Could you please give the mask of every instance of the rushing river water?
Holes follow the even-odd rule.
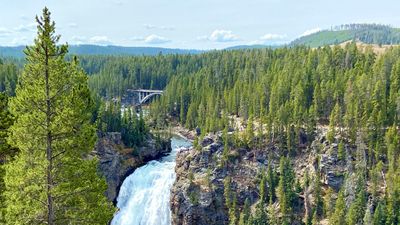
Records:
[[[172,152],[158,161],[154,160],[149,162],[145,165],[135,170],[133,174],[132,174],[125,179],[120,189],[119,195],[117,199],[117,207],[120,209],[111,222],[112,225],[171,225],[170,196],[170,191],[176,177],[175,170],[175,160],[177,152],[182,148],[191,146],[190,142],[180,137],[172,137],[171,142]]]

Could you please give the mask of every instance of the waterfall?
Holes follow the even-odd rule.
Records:
[[[141,167],[136,169],[133,174],[132,174],[125,179],[120,189],[117,201],[118,212],[113,219],[111,223],[113,225],[171,225],[170,196],[170,191],[176,177],[175,170],[175,160],[177,152],[182,148],[188,147],[192,144],[183,138],[177,137],[172,137],[171,142],[172,151],[168,156],[164,157],[159,161],[154,160]]]

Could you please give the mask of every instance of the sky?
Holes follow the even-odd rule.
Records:
[[[0,0],[0,46],[11,46],[26,45],[32,43],[36,33],[35,15],[41,14],[43,8],[47,6],[52,14],[52,19],[56,21],[56,32],[62,36],[61,41],[71,44],[86,44],[132,46],[148,46],[172,48],[197,49],[219,49],[231,46],[256,44],[273,45],[287,43],[303,35],[318,31],[322,29],[329,29],[333,26],[352,23],[377,23],[400,27],[400,0],[329,0],[219,0],[47,0]]]

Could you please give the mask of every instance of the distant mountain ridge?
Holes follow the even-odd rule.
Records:
[[[354,40],[366,44],[389,45],[400,45],[400,28],[394,28],[388,25],[372,24],[348,24],[338,26],[300,37],[294,40],[287,45],[240,45],[228,47],[222,50],[243,50],[250,49],[273,48],[277,48],[285,46],[292,46],[305,45],[313,48],[328,45],[337,45],[345,42]],[[144,55],[173,54],[201,54],[210,50],[185,49],[154,47],[142,47],[106,46],[92,45],[86,44],[88,45],[70,45],[69,50],[70,54],[77,55],[130,55],[137,56]],[[8,57],[23,58],[24,56],[23,49],[24,51],[25,46],[8,47],[0,46],[0,57]]]
[[[309,35],[303,36],[291,42],[289,46],[304,45],[311,47],[318,47],[326,45],[333,45],[340,44],[344,42],[354,40],[359,41],[363,43],[369,44],[388,45],[395,45],[400,44],[400,28],[394,28],[390,26],[386,25],[374,24],[349,24],[345,25],[341,25],[333,28],[329,30],[323,30]]]
[[[69,45],[69,53],[76,55],[147,55],[170,54],[198,54],[203,52],[202,50],[188,49],[167,48],[153,47],[135,47],[113,46],[86,45]],[[26,46],[6,47],[0,46],[0,57],[12,57],[19,58],[24,57],[23,51]]]

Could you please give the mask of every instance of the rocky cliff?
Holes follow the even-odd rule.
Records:
[[[111,132],[104,134],[99,134],[99,136],[94,152],[100,160],[99,168],[100,172],[105,176],[108,186],[106,193],[107,198],[111,201],[115,202],[121,185],[125,178],[129,175],[137,168],[149,161],[160,158],[171,151],[170,140],[157,139],[153,136],[149,135],[144,145],[135,149],[125,147],[123,143],[119,132]]]
[[[204,225],[219,225],[228,224],[228,210],[225,205],[224,190],[224,180],[228,175],[231,179],[230,187],[237,197],[237,206],[240,211],[243,206],[247,198],[253,210],[259,199],[259,187],[261,170],[266,168],[270,159],[274,168],[279,168],[279,159],[282,152],[278,146],[271,145],[260,148],[239,148],[233,149],[229,152],[227,164],[221,165],[224,148],[221,134],[207,136],[199,142],[199,146],[179,153],[177,157],[176,168],[177,178],[172,190],[171,199],[172,221],[174,225],[187,225],[191,224]],[[331,188],[337,191],[341,186],[344,179],[345,162],[338,161],[337,152],[337,144],[329,144],[325,137],[325,132],[321,130],[313,141],[298,149],[296,155],[292,161],[297,179],[304,178],[306,171],[311,177],[316,169],[316,161],[320,161],[321,180],[324,190]],[[298,221],[302,220],[307,212],[307,207],[314,198],[313,192],[304,191],[296,196],[298,205],[294,210]],[[274,203],[275,208],[279,207],[278,203]]]

